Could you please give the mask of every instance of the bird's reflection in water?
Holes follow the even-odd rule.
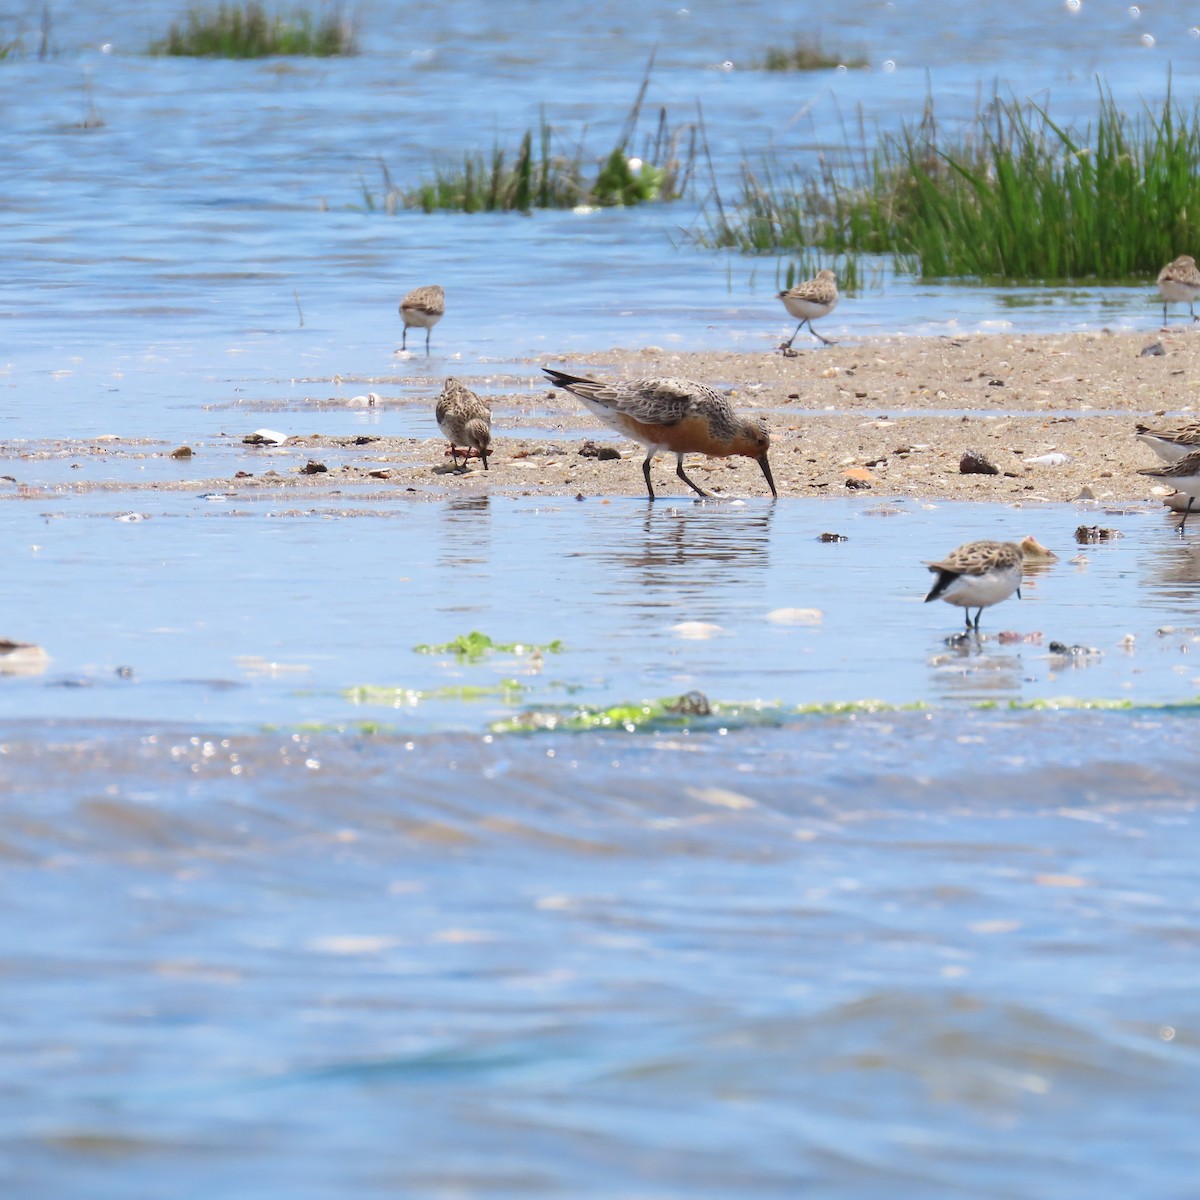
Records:
[[[1163,599],[1184,603],[1193,613],[1200,593],[1200,523],[1194,536],[1186,530],[1183,536],[1149,542],[1141,559],[1145,587]],[[1171,516],[1171,521],[1177,524],[1178,518]]]
[[[718,597],[728,589],[737,591],[739,600],[745,597],[746,589],[765,583],[770,563],[770,532],[776,506],[755,507],[708,502],[676,504],[658,502],[647,505],[638,532],[616,545],[592,545],[579,553],[603,556],[622,569],[613,573],[612,591],[619,594],[622,602],[636,608],[678,608],[681,614],[693,614],[700,603],[720,605]]]
[[[445,595],[456,597],[459,603],[447,606],[443,611],[481,611],[489,605],[490,588],[478,586],[492,575],[492,514],[490,497],[485,495],[450,498],[441,508],[442,528],[439,544],[438,566],[453,574],[456,586],[447,586]],[[457,587],[458,581],[468,586]]]
[[[944,639],[943,647],[929,658],[931,689],[936,700],[979,701],[1016,699],[1020,695],[1022,684],[1029,673],[1023,655],[1040,656],[1045,652],[1035,645],[1018,644],[1002,644],[994,634],[958,633]]]

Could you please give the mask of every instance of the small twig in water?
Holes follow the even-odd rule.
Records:
[[[297,290],[293,288],[293,293],[299,316],[299,322],[301,329],[304,325],[304,318]]]

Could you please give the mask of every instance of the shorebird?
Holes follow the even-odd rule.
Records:
[[[981,540],[964,544],[939,561],[927,564],[930,571],[936,573],[937,578],[924,602],[940,599],[964,608],[966,630],[978,630],[982,610],[1006,599],[1015,592],[1019,598],[1022,578],[1023,546],[1016,543]],[[972,606],[978,609],[973,624],[970,615]]]
[[[812,324],[813,320],[828,315],[837,305],[839,298],[836,276],[832,270],[823,269],[813,278],[778,294],[788,313],[800,321],[793,335],[779,348],[790,349],[795,338],[804,324],[808,322],[810,332],[826,345],[834,343],[816,331]]]
[[[1154,429],[1144,424],[1136,424],[1135,431],[1136,439],[1152,448],[1158,457],[1165,462],[1172,463],[1177,461],[1193,451],[1200,450],[1200,422],[1190,422],[1175,426],[1158,429]]]
[[[1167,322],[1167,304],[1172,303],[1188,303],[1193,321],[1200,320],[1194,313],[1194,301],[1200,293],[1200,272],[1193,257],[1189,255],[1181,255],[1161,269],[1157,279],[1158,289],[1163,298],[1163,323]]]
[[[450,451],[454,465],[458,467],[456,446],[464,446],[464,470],[471,449],[476,450],[483,463],[484,471],[488,470],[491,436],[490,428],[491,414],[489,406],[473,392],[455,378],[447,377],[436,405],[435,414],[438,425],[450,443]]]
[[[650,500],[656,499],[650,476],[650,464],[655,454],[663,449],[676,454],[678,477],[700,496],[708,495],[684,473],[683,461],[685,453],[702,453],[713,457],[746,456],[758,462],[774,498],[778,496],[768,461],[769,433],[763,420],[737,416],[726,398],[705,384],[681,379],[661,378],[623,380],[610,383],[574,376],[548,367],[543,369],[553,384],[575,395],[604,423],[648,447],[642,469]]]
[[[1177,491],[1189,496],[1189,501],[1178,527],[1179,534],[1183,534],[1187,518],[1193,510],[1195,500],[1200,497],[1200,450],[1194,450],[1167,466],[1141,469],[1138,474],[1160,479],[1171,484]]]
[[[445,313],[444,292],[441,286],[433,285],[414,289],[404,296],[399,305],[399,312],[404,324],[401,350],[405,350],[408,327],[424,328],[426,332],[426,352],[429,353],[430,335],[432,327],[438,323]]]

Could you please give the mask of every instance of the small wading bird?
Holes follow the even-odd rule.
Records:
[[[471,450],[475,450],[482,461],[484,470],[488,470],[491,437],[490,426],[491,414],[489,406],[473,392],[453,377],[447,377],[436,405],[435,416],[442,433],[448,438],[453,464],[458,467],[456,446],[464,446],[464,470]]]
[[[1157,278],[1157,287],[1163,299],[1163,323],[1167,322],[1167,307],[1169,303],[1188,303],[1193,322],[1198,320],[1194,312],[1194,301],[1200,293],[1200,272],[1193,257],[1189,255],[1182,255],[1163,267]]]
[[[1158,458],[1167,463],[1175,462],[1192,452],[1200,449],[1200,422],[1189,422],[1177,426],[1155,429],[1139,423],[1135,428],[1135,434],[1138,440],[1153,449]]]
[[[399,305],[399,312],[404,324],[401,351],[406,349],[407,330],[411,327],[426,329],[426,352],[429,353],[431,331],[445,313],[444,292],[440,286],[432,285],[414,289],[403,298]]]
[[[766,424],[760,420],[736,415],[727,399],[706,385],[688,380],[667,378],[622,380],[610,383],[574,376],[548,367],[543,369],[553,384],[575,395],[604,423],[648,447],[642,469],[650,501],[656,499],[650,476],[650,464],[657,451],[672,451],[677,457],[676,475],[700,496],[708,495],[685,474],[682,461],[686,453],[702,453],[713,457],[746,456],[758,462],[774,498],[778,496],[768,461],[770,439]]]
[[[835,343],[816,331],[812,324],[813,320],[826,316],[834,310],[839,300],[839,295],[836,277],[832,270],[822,269],[815,277],[788,290],[779,292],[778,296],[791,316],[800,319],[794,334],[779,348],[789,351],[795,338],[803,326],[807,323],[812,334],[826,345]]]
[[[1172,485],[1179,492],[1188,496],[1189,500],[1178,527],[1179,534],[1183,534],[1187,518],[1193,510],[1195,500],[1200,497],[1200,450],[1194,450],[1168,465],[1154,468],[1140,469],[1139,474],[1160,479]]]
[[[966,630],[978,630],[982,610],[1006,599],[1015,592],[1020,599],[1024,544],[981,540],[964,544],[939,561],[927,564],[930,571],[936,573],[937,578],[924,602],[938,599],[964,608]],[[969,610],[973,607],[978,609],[972,624]]]

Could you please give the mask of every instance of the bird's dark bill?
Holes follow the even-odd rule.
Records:
[[[757,460],[759,463],[773,496],[777,498],[778,494],[773,479],[767,456],[764,454]]]

